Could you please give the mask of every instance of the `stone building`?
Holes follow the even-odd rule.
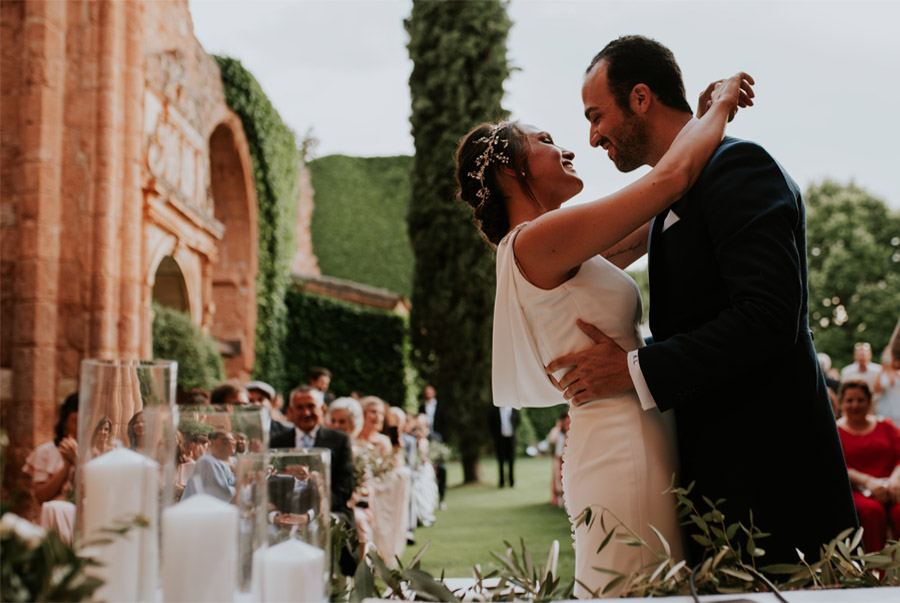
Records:
[[[226,105],[217,65],[195,38],[187,0],[130,0],[2,1],[2,90],[0,122],[0,337],[0,418],[10,437],[5,484],[15,483],[26,454],[36,445],[51,439],[57,403],[76,387],[82,358],[135,358],[151,356],[152,301],[184,310],[227,349],[226,368],[229,377],[246,377],[253,367],[257,260],[257,206],[247,142],[238,117]]]

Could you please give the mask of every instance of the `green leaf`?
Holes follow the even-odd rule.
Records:
[[[450,602],[456,602],[460,600],[443,583],[436,580],[429,574],[423,571],[416,569],[407,569],[402,575],[408,580],[411,588],[420,595],[424,596],[433,601]]]
[[[671,548],[669,544],[665,538],[662,534],[656,527],[651,524],[649,526],[656,536],[662,545],[666,555],[667,556],[671,557]]]
[[[613,530],[609,531],[601,542],[596,551],[598,555],[609,543],[616,533],[616,528],[613,528]]]
[[[361,603],[366,599],[377,598],[379,594],[376,589],[375,585],[374,574],[363,559],[358,565],[354,575],[353,586],[351,590],[349,599],[351,603]]]
[[[624,581],[624,576],[620,576],[615,578],[608,583],[606,585],[603,589],[601,593],[606,594],[612,592],[616,588]]]
[[[420,565],[422,559],[425,554],[429,549],[431,545],[431,541],[427,541],[422,547],[414,556],[409,563],[409,567],[413,569],[418,569]]]

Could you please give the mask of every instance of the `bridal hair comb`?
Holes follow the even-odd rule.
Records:
[[[481,155],[475,160],[476,170],[468,172],[467,176],[478,181],[480,186],[475,196],[480,200],[479,205],[483,205],[490,196],[490,191],[485,182],[485,170],[491,165],[496,163],[508,165],[511,161],[505,151],[509,143],[508,138],[500,138],[500,132],[510,124],[507,122],[502,122],[492,127],[487,135],[477,139],[475,143],[486,143],[485,148]]]

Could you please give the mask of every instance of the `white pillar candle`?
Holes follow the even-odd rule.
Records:
[[[324,581],[325,577],[325,555],[323,550],[292,538],[276,545],[258,550],[254,555],[253,572],[253,589],[256,600],[262,603],[320,603],[325,601]]]
[[[238,540],[239,513],[237,507],[205,494],[197,494],[163,511],[162,532],[163,559],[162,576],[164,601],[168,603],[193,602],[233,602],[237,586]]]
[[[97,599],[113,602],[154,600],[158,582],[158,562],[157,527],[159,491],[159,465],[151,459],[128,449],[118,448],[86,462],[82,471],[84,497],[83,508],[84,533],[88,542],[98,538],[112,539],[112,543],[91,548],[89,554],[105,565],[93,571],[106,582],[96,595]],[[130,522],[137,514],[142,516],[150,523],[147,528],[134,527],[124,536],[102,534],[101,529],[112,527],[118,522]]]

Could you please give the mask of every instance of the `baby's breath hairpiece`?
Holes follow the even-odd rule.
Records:
[[[492,127],[489,133],[485,136],[478,138],[475,142],[487,144],[481,155],[475,160],[476,170],[468,172],[467,176],[478,181],[480,185],[476,195],[480,201],[479,206],[485,203],[490,195],[490,189],[486,186],[484,177],[486,168],[495,163],[509,164],[510,160],[505,151],[509,143],[508,138],[500,138],[500,131],[509,124],[504,122]]]

